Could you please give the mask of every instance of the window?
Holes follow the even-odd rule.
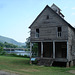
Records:
[[[61,31],[62,31],[61,27],[58,27],[58,35],[57,33],[58,37],[61,37]]]
[[[46,19],[49,19],[49,15],[47,15]]]
[[[61,27],[58,27],[58,32],[61,32]]]
[[[36,29],[35,37],[38,38],[39,36],[39,29]]]

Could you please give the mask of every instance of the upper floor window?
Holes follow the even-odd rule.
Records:
[[[36,29],[35,36],[37,39],[39,36],[39,29]]]
[[[47,15],[46,19],[49,19],[49,15]]]
[[[61,27],[58,27],[58,35],[57,33],[58,37],[61,37],[61,33],[62,31]]]

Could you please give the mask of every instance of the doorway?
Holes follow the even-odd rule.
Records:
[[[55,42],[55,57],[58,58],[66,58],[67,56],[67,42]]]
[[[52,58],[53,56],[53,42],[44,42],[43,45],[43,57],[47,57]]]

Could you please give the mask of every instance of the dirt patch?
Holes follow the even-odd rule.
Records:
[[[20,75],[18,74],[13,73],[0,70],[0,75]]]
[[[69,73],[75,74],[75,70],[70,70]]]
[[[35,69],[20,69],[20,71],[32,72],[39,72],[39,70]]]

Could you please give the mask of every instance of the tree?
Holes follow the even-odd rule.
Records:
[[[3,52],[3,47],[0,46],[0,54],[4,53]]]
[[[1,41],[0,43],[0,46],[3,47],[4,47],[4,45]]]
[[[32,56],[37,56],[38,48],[38,43],[33,43],[32,46]],[[30,48],[30,37],[29,37],[25,40],[27,40],[26,43],[26,48]]]
[[[32,52],[37,53],[38,51],[38,44],[37,43],[33,43]]]
[[[26,40],[26,48],[30,48],[30,38],[29,36]]]
[[[9,48],[15,48],[19,46],[12,44],[5,42],[4,43],[4,47]]]

